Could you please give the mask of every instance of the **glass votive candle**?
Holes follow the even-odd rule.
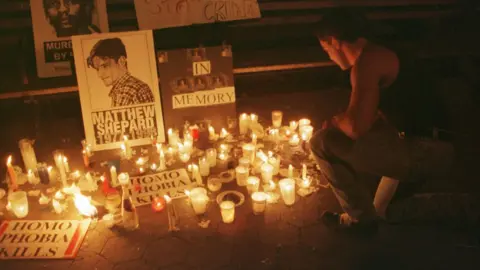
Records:
[[[231,201],[224,201],[220,203],[220,208],[221,212],[222,220],[224,223],[228,224],[233,222],[235,217],[235,204]]]
[[[178,145],[179,141],[179,134],[178,130],[174,130],[171,128],[167,130],[168,139],[168,143],[172,146],[176,147]]]
[[[272,165],[268,163],[264,163],[261,167],[261,171],[262,179],[264,184],[269,184],[272,179],[273,175],[273,167]]]
[[[239,117],[239,132],[241,135],[245,135],[248,131],[249,125],[250,120],[247,114],[246,113],[242,113]]]
[[[264,192],[255,192],[251,195],[252,201],[253,214],[258,215],[264,212],[266,207],[266,203],[268,195]]]
[[[296,133],[292,135],[289,140],[289,145],[292,146],[298,146],[300,143],[300,137]]]
[[[279,173],[280,165],[280,156],[274,157],[273,156],[268,159],[268,163],[270,163],[273,167],[273,175],[277,175]]]
[[[282,124],[283,113],[282,111],[274,110],[276,111],[272,111],[272,121],[273,127],[278,128],[280,128]]]
[[[306,126],[306,125],[310,125],[311,123],[311,121],[309,119],[305,118],[301,119],[300,119],[298,123],[299,127]]]
[[[207,206],[208,202],[207,190],[204,188],[198,187],[191,190],[189,195],[192,206],[195,213],[195,214],[200,215],[205,213],[206,211]]]
[[[296,121],[290,121],[289,124],[290,129],[293,133],[297,128],[298,126],[298,122]]]
[[[254,114],[250,114],[250,122],[253,123],[258,123],[258,115]]]
[[[17,191],[9,193],[8,197],[8,201],[10,204],[11,210],[16,217],[19,218],[23,218],[27,216],[29,210],[27,194],[25,191]]]
[[[247,143],[242,146],[242,149],[243,157],[245,157],[249,158],[250,162],[250,163],[254,163],[253,162],[255,158],[255,152],[256,148],[254,144]]]
[[[239,159],[239,166],[244,166],[245,168],[249,168],[250,166],[250,159],[247,157],[243,157]]]
[[[199,159],[199,172],[201,176],[205,177],[209,175],[210,173],[210,165],[206,157],[204,157]]]
[[[295,181],[289,178],[285,178],[279,181],[279,183],[280,189],[284,203],[289,206],[294,204],[295,202]]]
[[[301,126],[299,129],[299,131],[301,135],[302,139],[309,141],[313,134],[313,127],[310,125],[304,125],[306,126]]]
[[[210,166],[211,167],[215,167],[216,165],[217,156],[217,152],[215,148],[210,148],[206,150],[206,158]]]
[[[249,169],[243,166],[237,166],[235,170],[236,172],[236,181],[238,186],[246,186],[247,184],[247,179],[249,175]]]
[[[249,176],[247,179],[247,191],[249,194],[253,194],[253,193],[258,191],[259,187],[260,179],[258,177],[254,176]]]
[[[215,177],[214,177],[207,179],[207,185],[208,189],[212,192],[216,192],[220,190],[222,186],[222,183],[220,179]]]
[[[183,163],[187,163],[190,159],[190,153],[188,152],[183,152],[179,154],[179,158]]]

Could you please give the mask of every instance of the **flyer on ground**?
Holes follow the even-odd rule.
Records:
[[[35,48],[37,75],[41,78],[68,76],[72,75],[70,62],[73,57],[72,52],[72,43],[70,37],[76,35],[80,35],[109,32],[106,4],[106,0],[30,0],[31,13]]]
[[[150,144],[152,138],[156,138],[160,142],[164,141],[164,128],[158,82],[155,52],[152,31],[124,32],[76,36],[72,37],[75,62],[84,125],[87,142],[92,145],[94,151],[114,149],[119,149],[126,136],[133,146]]]

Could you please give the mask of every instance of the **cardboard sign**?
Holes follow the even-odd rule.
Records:
[[[221,128],[235,128],[236,115],[235,92],[233,74],[233,68],[231,46],[224,46],[189,49],[183,49],[157,52],[157,57],[165,124],[166,128],[182,128],[187,120],[190,124],[198,124],[202,130],[211,125],[219,132]]]
[[[16,220],[4,221],[0,226],[0,260],[5,259],[62,259],[75,257],[81,245],[90,223],[90,219],[81,221],[75,220]]]
[[[155,53],[151,31],[129,32],[76,36],[72,37],[76,70],[85,131],[87,142],[91,144],[94,151],[113,149],[119,149],[125,135],[127,136],[133,146],[149,144],[152,137],[156,138],[160,142],[164,141],[164,129],[157,74]]]
[[[172,199],[185,196],[184,191],[192,188],[193,184],[190,179],[185,169],[179,169],[177,170],[165,171],[160,173],[140,176],[130,178],[131,182],[131,186],[129,192],[135,205],[138,206],[147,204],[151,204],[155,197],[161,197],[167,193]]]
[[[259,6],[257,0],[163,0],[135,0],[135,8],[140,29],[156,29],[179,26],[208,23],[219,21],[227,21],[249,19],[261,17]]]
[[[40,78],[64,76],[70,76],[72,73],[70,61],[73,57],[72,48],[70,37],[74,35],[108,32],[108,20],[105,0],[73,1],[49,0],[30,0],[31,13],[35,46],[37,73]]]

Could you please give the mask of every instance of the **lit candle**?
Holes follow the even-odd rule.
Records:
[[[39,183],[39,179],[35,177],[35,175],[33,171],[29,169],[27,175],[27,179],[30,184],[35,185]]]
[[[209,140],[214,141],[217,139],[217,135],[216,135],[214,127],[209,125],[208,129],[209,133]]]
[[[210,167],[215,167],[216,165],[217,153],[216,149],[212,148],[210,148],[206,150],[206,156],[207,160],[210,165]]]
[[[82,154],[84,165],[86,168],[89,167],[89,156],[88,156],[86,151],[84,150],[83,149]]]
[[[37,169],[37,161],[35,153],[33,146],[34,141],[33,140],[25,139],[21,139],[19,142],[19,146],[23,160],[26,170],[32,170],[34,173]]]
[[[120,185],[125,186],[127,186],[129,183],[129,174],[127,173],[120,173],[118,177],[118,181]]]
[[[288,168],[288,178],[292,178],[293,180],[293,166],[290,164]]]
[[[299,131],[301,135],[302,139],[308,141],[312,137],[313,133],[313,127],[309,125],[304,125],[306,126],[301,126],[299,129]]]
[[[257,123],[258,121],[258,115],[254,114],[250,114],[250,122],[253,123]]]
[[[150,168],[152,172],[156,172],[158,168],[157,167],[156,163],[152,163],[150,166]]]
[[[18,218],[23,218],[27,216],[29,211],[27,193],[24,191],[16,191],[14,192],[10,192],[8,195],[8,201],[10,205],[10,208],[14,215]]]
[[[251,195],[252,201],[253,213],[256,215],[260,214],[264,212],[266,207],[267,194],[263,192],[255,192]]]
[[[270,140],[276,142],[278,142],[280,140],[279,129],[275,128],[271,129],[269,131]]]
[[[55,172],[54,174],[53,168],[52,166],[48,166],[47,168],[49,180],[51,184],[52,183],[55,182],[56,178],[55,180],[56,177]]]
[[[308,178],[307,177],[307,168],[306,164],[303,164],[302,167],[302,179]]]
[[[18,188],[17,181],[17,176],[11,163],[12,163],[12,156],[10,155],[7,160],[7,164],[6,162],[9,177],[10,179],[10,187],[14,190],[16,190]]]
[[[249,125],[249,119],[247,114],[246,113],[242,113],[239,118],[239,132],[241,135],[245,135],[248,131]]]
[[[199,167],[200,175],[205,177],[209,175],[210,173],[210,165],[206,157],[204,157],[199,159]]]
[[[81,143],[83,147],[83,150],[87,156],[87,157],[91,157],[93,155],[92,150],[91,144],[89,144],[86,140],[82,140]]]
[[[252,163],[253,163],[255,159],[255,154],[256,148],[254,144],[249,144],[247,143],[242,146],[243,157],[245,157],[249,158],[251,164]]]
[[[280,128],[282,123],[283,113],[282,111],[274,110],[276,111],[272,111],[272,123],[275,128]]]
[[[168,231],[176,231],[176,222],[177,216],[174,205],[172,200],[168,195],[164,195],[164,198],[166,202],[167,206],[167,211],[169,227]]]
[[[300,142],[300,137],[299,139],[298,133],[297,135],[296,133],[292,135],[289,140],[289,145],[294,146],[298,146]]]
[[[231,223],[234,221],[235,213],[235,204],[231,201],[224,201],[220,203],[220,207],[221,211],[222,221],[227,224]]]
[[[221,139],[225,139],[229,134],[225,128],[222,128],[219,136],[220,136]]]
[[[195,164],[193,164],[192,167],[192,174],[198,186],[199,186],[203,185],[203,181],[201,176],[199,172],[199,167]]]
[[[212,177],[214,178],[209,178],[207,181],[207,186],[210,191],[215,192],[221,189],[222,185],[222,183],[219,178],[216,178]]]
[[[312,180],[310,177],[305,177],[307,178],[303,178],[301,182],[301,188],[305,189],[309,188]]]
[[[60,175],[60,178],[64,186],[67,186],[67,177],[65,168],[63,160],[63,153],[59,150],[53,151],[55,163]]]
[[[260,179],[258,177],[254,176],[249,176],[247,179],[247,190],[249,194],[253,194],[253,193],[258,191],[259,187]]]
[[[63,161],[66,174],[67,173],[71,172],[70,171],[70,169],[67,157],[65,156],[63,156]]]
[[[273,175],[277,175],[279,173],[280,165],[280,156],[276,157],[272,156],[270,156],[268,160],[268,161],[273,167]]]
[[[193,141],[189,140],[185,139],[187,140],[184,140],[183,147],[182,151],[186,152],[191,153],[193,149]]]
[[[160,143],[156,143],[155,145],[157,153],[161,154],[160,153],[161,150],[162,152],[162,144]]]
[[[190,153],[186,152],[182,153],[181,152],[179,156],[180,160],[184,163],[187,163],[190,159]]]
[[[111,166],[110,168],[111,182],[112,187],[115,187],[119,185],[118,181],[118,177],[116,168],[115,166]]]
[[[208,198],[206,189],[199,187],[198,187],[191,190],[190,193],[189,197],[193,208],[196,215],[204,214],[206,211],[207,206],[208,202]]]
[[[299,127],[306,126],[306,125],[310,125],[311,121],[309,119],[303,118],[304,119],[300,119],[298,125],[299,123]]]
[[[163,150],[160,150],[159,159],[159,168],[157,168],[161,171],[166,170],[166,165],[165,154]]]
[[[165,207],[166,201],[164,198],[160,197],[157,197],[153,199],[152,203],[152,207],[153,211],[157,212],[161,212]]]
[[[294,204],[295,200],[295,181],[289,178],[285,178],[281,180],[280,179],[279,184],[281,193],[285,204],[289,206]]]
[[[238,186],[246,186],[247,184],[247,179],[249,175],[249,170],[243,166],[237,166],[235,170],[236,172],[236,181]]]
[[[127,160],[131,159],[133,154],[132,151],[131,144],[128,138],[128,136],[124,135],[123,138],[124,140],[122,145],[124,146],[125,156],[125,157]]]
[[[289,124],[290,129],[293,133],[297,128],[298,126],[298,122],[296,121],[290,121]]]
[[[252,133],[252,144],[255,145],[257,144],[257,135],[254,133]]]
[[[179,132],[175,130],[175,131],[171,128],[167,130],[168,137],[168,141],[171,146],[177,146],[179,138],[178,133]]]
[[[267,184],[268,183],[272,180],[273,174],[273,167],[272,165],[268,163],[264,163],[261,167],[261,173],[263,182]]]
[[[239,166],[244,166],[242,167],[249,168],[250,166],[250,159],[247,157],[241,157],[239,160]]]
[[[228,158],[229,158],[228,154],[227,154],[223,152],[221,152],[218,156],[219,161],[218,163],[218,167],[221,169],[226,169],[228,166]]]

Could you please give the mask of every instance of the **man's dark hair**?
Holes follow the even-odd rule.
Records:
[[[93,58],[96,56],[102,58],[107,58],[114,59],[116,62],[122,56],[126,58],[127,56],[126,50],[125,46],[120,38],[112,38],[108,39],[104,39],[99,41],[95,44],[91,50],[89,57],[87,59],[87,63],[88,67],[93,67]]]
[[[359,10],[343,8],[335,8],[324,13],[321,20],[314,24],[314,34],[321,39],[326,39],[329,37],[334,37],[340,41],[353,42],[362,37],[366,37],[368,34],[368,21]]]

